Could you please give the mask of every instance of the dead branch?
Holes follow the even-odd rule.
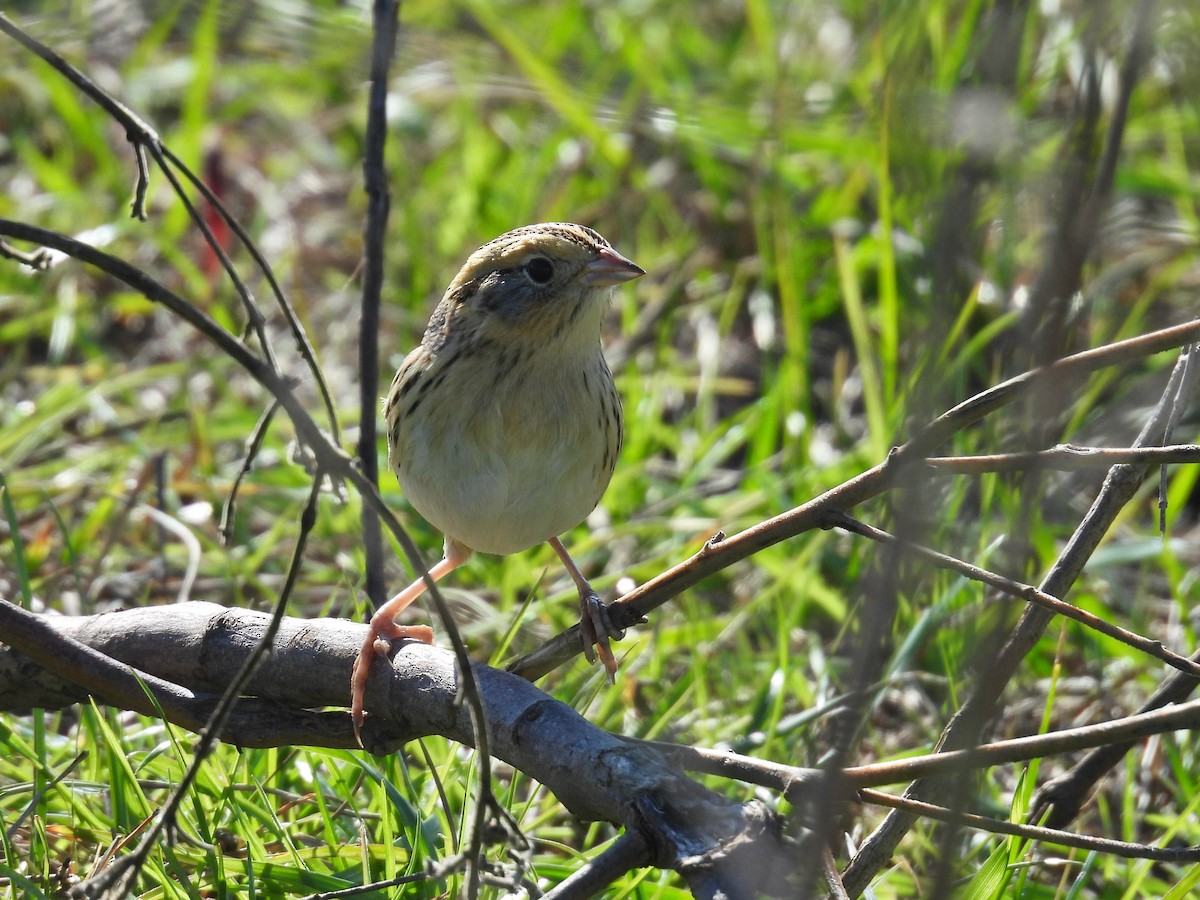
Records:
[[[668,752],[602,731],[565,705],[518,677],[477,663],[473,667],[485,710],[491,753],[547,786],[576,817],[617,823],[645,843],[645,864],[677,870],[691,884],[714,884],[733,898],[780,893],[796,848],[787,849],[780,819],[757,800],[738,804],[686,778]],[[0,615],[13,647],[0,647],[0,708],[54,707],[76,702],[90,693],[115,698],[110,667],[123,668],[133,685],[140,678],[146,691],[128,704],[143,711],[158,703],[171,721],[191,729],[204,722],[191,716],[214,704],[223,686],[261,640],[271,619],[267,614],[194,602],[85,617],[34,616],[6,603]],[[366,626],[340,619],[309,620],[284,618],[272,649],[247,682],[254,699],[239,701],[219,737],[241,747],[297,744],[345,748],[356,746],[345,712],[323,713],[313,709],[348,704],[351,668]],[[411,642],[394,652],[391,677],[372,678],[367,697],[372,713],[362,734],[373,753],[391,753],[415,738],[435,733],[470,746],[474,737],[469,710],[459,701],[460,681],[452,652]],[[69,678],[57,673],[63,639],[109,661],[109,667],[81,668],[68,659]]]

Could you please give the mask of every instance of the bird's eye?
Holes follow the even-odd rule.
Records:
[[[530,280],[537,284],[545,284],[549,282],[553,276],[554,272],[554,267],[550,260],[541,256],[534,256],[524,265],[524,272]]]

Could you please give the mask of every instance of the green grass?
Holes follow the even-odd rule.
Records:
[[[392,200],[381,355],[384,379],[419,337],[432,305],[467,250],[520,223],[566,218],[594,225],[650,274],[618,297],[608,325],[629,422],[621,461],[600,513],[567,542],[604,591],[626,576],[641,583],[693,553],[719,528],[731,534],[793,507],[879,462],[915,423],[1029,365],[1028,343],[1009,295],[1036,272],[1055,211],[1049,201],[1064,146],[1081,21],[1033,13],[1022,33],[1005,130],[981,160],[977,253],[950,274],[949,309],[931,288],[945,200],[966,155],[951,124],[959,90],[979,84],[987,2],[880,4],[471,3],[407,2],[392,89],[388,160]],[[0,263],[0,529],[0,596],[44,608],[82,610],[173,600],[186,554],[128,510],[155,499],[152,459],[164,453],[166,511],[209,502],[214,516],[191,527],[203,548],[196,596],[234,606],[268,607],[286,569],[308,486],[281,416],[243,489],[234,547],[221,547],[215,521],[265,397],[253,383],[163,311],[69,260],[40,276]],[[356,421],[356,272],[365,206],[361,177],[368,31],[358,11],[322,2],[298,7],[294,19],[215,2],[180,4],[105,57],[77,7],[60,29],[24,10],[10,12],[151,122],[180,158],[224,172],[224,197],[261,244],[312,336],[346,426]],[[615,689],[581,663],[551,675],[544,686],[602,727],[633,736],[737,748],[792,765],[813,764],[830,746],[822,718],[804,716],[846,689],[875,548],[836,532],[816,532],[768,549],[676,598],[619,647],[629,654]],[[185,840],[156,850],[138,885],[138,897],[299,896],[413,872],[456,851],[474,771],[462,749],[436,737],[388,759],[299,748],[249,752],[223,746],[207,761],[180,815]],[[150,223],[127,219],[133,168],[124,136],[59,77],[8,40],[0,67],[0,215],[72,233],[106,228],[107,249],[142,265],[236,331],[243,319],[236,294],[206,271],[202,244],[160,177],[152,183]],[[151,720],[87,707],[0,719],[0,806],[7,896],[46,896],[144,823],[189,761],[191,736]],[[905,569],[886,661],[889,684],[870,715],[854,763],[926,750],[968,690],[979,649],[1018,609],[953,575]],[[933,479],[916,510],[929,544],[1018,578],[1039,581],[1097,488],[1098,475]],[[1185,652],[1193,646],[1195,467],[1170,470],[1170,530],[1180,541],[1157,542],[1153,489],[1131,504],[1072,596],[1081,606]],[[1176,64],[1138,88],[1117,176],[1118,194],[1169,208],[1195,230],[1200,120],[1187,4],[1165,4],[1159,51]],[[1134,710],[1161,678],[1161,666],[1084,629],[1051,627],[1011,688],[998,737]],[[954,875],[970,896],[1182,896],[1195,871],[962,833]],[[548,547],[501,559],[480,557],[448,583],[477,658],[523,652],[575,619],[570,587]],[[1089,262],[1079,349],[1194,315],[1195,231],[1150,262],[1124,270],[1134,253],[1108,247]],[[1113,838],[1199,842],[1192,813],[1196,759],[1189,740],[1169,736],[1111,776],[1077,828]],[[324,499],[292,615],[364,617],[358,499]],[[536,876],[554,885],[616,834],[609,825],[582,825],[521,773],[503,773],[496,790],[537,843]],[[1158,390],[1140,390],[1169,360],[1095,376],[1066,399],[1064,437],[1128,444]],[[915,896],[930,887],[939,847],[936,828],[919,826],[875,883],[876,896]],[[1039,422],[1017,405],[957,437],[947,453],[1021,448]],[[1023,811],[1038,767],[1000,768],[977,785],[981,807]],[[649,869],[614,884],[610,897],[686,897],[676,877]],[[415,515],[385,471],[381,489],[429,558],[442,539]],[[1127,3],[1115,3],[1100,48],[1119,65]],[[896,522],[896,509],[876,500],[856,512],[884,528]],[[444,896],[455,882],[405,887],[403,896]],[[224,829],[236,837],[236,853],[210,850]],[[389,582],[408,575],[389,545]],[[736,798],[752,797],[750,788],[709,780]],[[42,791],[84,749],[88,752],[57,786]],[[852,809],[865,831],[883,814]]]

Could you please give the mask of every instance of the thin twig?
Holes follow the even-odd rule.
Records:
[[[965,427],[1034,390],[1046,381],[1071,380],[1093,372],[1182,347],[1200,338],[1200,320],[1194,320],[1069,355],[1047,365],[1029,370],[963,401],[944,413],[917,433],[902,449],[915,455],[926,455]]]
[[[956,405],[917,433],[909,442],[893,450],[886,460],[804,504],[729,537],[718,531],[696,554],[616,600],[608,609],[615,628],[628,628],[642,621],[645,615],[707,577],[770,546],[819,527],[827,510],[847,510],[885,492],[905,477],[908,465],[922,464],[931,451],[959,431],[1035,388],[1042,378],[1075,377],[1183,346],[1200,339],[1200,320],[1195,320],[1069,356],[1042,368],[1028,371]],[[582,653],[577,624],[546,641],[539,649],[509,664],[508,670],[534,681]]]
[[[1015,823],[954,810],[926,802],[892,795],[863,788],[857,795],[862,802],[885,806],[918,816],[998,834],[1002,834],[1098,852],[1117,857],[1176,863],[1189,863],[1200,862],[1200,847],[1159,848],[1148,845],[1087,836],[1059,830]]]
[[[834,900],[850,900],[843,884],[832,853],[827,845],[822,847],[823,871],[825,882],[830,892],[829,896]]]
[[[1192,346],[1184,350],[1185,369],[1180,390],[1172,407],[1164,428],[1163,442],[1171,439],[1175,428],[1186,410],[1186,401],[1195,395],[1195,382],[1200,376],[1200,366],[1196,359],[1197,346]],[[1159,526],[1160,534],[1166,534],[1167,498],[1167,475],[1165,463],[1159,467]]]
[[[51,257],[49,252],[41,248],[28,253],[19,250],[4,241],[0,241],[0,258],[10,259],[23,264],[37,271],[44,271],[49,268]]]
[[[166,145],[159,145],[161,153],[201,194],[226,223],[242,244],[256,267],[264,277],[287,324],[300,355],[313,379],[323,403],[332,442],[340,446],[341,438],[339,421],[328,384],[317,360],[314,347],[299,317],[284,293],[271,267],[249,234],[241,224],[228,210],[207,184],[193,173]]]
[[[926,462],[940,474],[981,474],[993,472],[1013,472],[1031,469],[1040,470],[1080,471],[1120,464],[1168,464],[1200,462],[1200,444],[1187,444],[1140,448],[1134,447],[1108,448],[1076,445],[1067,443],[1045,450],[998,454],[926,458]]]
[[[650,860],[650,850],[645,839],[636,831],[626,831],[605,850],[584,863],[569,876],[543,895],[543,900],[583,900],[600,895],[615,881],[630,871],[648,865]]]
[[[222,543],[227,546],[231,543],[233,530],[237,497],[242,483],[258,454],[272,420],[280,405],[278,399],[273,399],[269,406],[261,415],[252,432],[246,440],[243,458],[223,505],[218,530]]]
[[[837,776],[850,790],[901,783],[921,778],[946,777],[1001,765],[1021,763],[1054,755],[1072,753],[1182,730],[1194,730],[1200,727],[1200,699],[1146,712],[1140,712],[1112,720],[1040,734],[1002,740],[960,750],[936,752],[889,761],[849,767],[840,771]],[[728,778],[780,791],[796,802],[816,783],[827,776],[823,769],[793,766],[726,751],[651,741],[653,747],[670,754],[679,765],[690,771]]]
[[[266,318],[219,241],[213,233],[205,218],[196,207],[163,153],[161,143],[156,141],[145,146],[170,184],[174,193],[218,260],[241,301],[243,310],[246,316],[248,330],[253,333],[268,364],[275,369],[279,368],[273,345],[266,330]],[[176,162],[194,184],[200,183],[181,162]],[[204,196],[216,207],[220,200],[209,190]]]
[[[348,900],[368,894],[375,894],[388,889],[432,880],[427,872],[418,872],[413,874],[398,876],[394,878],[366,883],[349,888],[307,895],[301,900]]]
[[[134,150],[137,175],[131,208],[135,218],[146,220],[145,199],[149,185],[149,169],[146,157],[149,150],[173,184],[180,199],[187,203],[186,195],[171,174],[171,167],[182,174],[205,198],[225,221],[247,250],[256,266],[265,277],[288,324],[301,356],[305,361],[324,402],[334,443],[340,443],[339,426],[330,392],[306,332],[280,287],[272,269],[245,230],[207,186],[161,141],[155,129],[125,105],[97,86],[93,81],[51,49],[23,31],[4,14],[0,12],[0,29],[46,62],[101,108],[123,128]],[[219,259],[225,254],[208,233],[201,216],[198,220],[193,212],[194,218]],[[248,311],[252,322],[262,317],[250,300]],[[265,339],[265,331],[259,329],[260,341]],[[242,294],[244,304],[249,295]]]
[[[113,866],[93,879],[88,879],[72,890],[84,896],[91,896],[93,891],[105,892],[114,879],[125,880],[142,867],[151,849],[158,845],[164,835],[169,836],[174,832],[178,813],[204,761],[219,741],[225,725],[247,682],[263,656],[270,649],[286,611],[286,607],[299,575],[308,538],[315,524],[323,474],[319,469],[314,476],[308,500],[301,514],[298,533],[286,577],[266,631],[233,677],[194,744],[190,764],[135,848],[126,859],[132,860],[123,867]]]
[[[363,277],[359,335],[359,416],[360,428],[357,453],[365,478],[378,485],[377,429],[379,366],[379,311],[383,279],[385,239],[390,207],[390,198],[385,167],[387,134],[386,107],[390,63],[395,53],[398,22],[399,4],[390,0],[377,0],[373,5],[373,33],[363,168],[364,186],[368,201],[364,233]],[[365,563],[365,588],[372,607],[378,609],[387,600],[383,566],[383,547],[378,518],[369,506],[364,505],[361,514]]]
[[[1038,588],[1044,593],[1060,597],[1066,594],[1126,503],[1135,495],[1146,475],[1146,468],[1123,464],[1111,468],[1094,502]],[[988,670],[943,732],[938,749],[957,750],[970,740],[976,723],[990,715],[1000,695],[1032,648],[1040,638],[1053,614],[1042,607],[1028,606]],[[860,847],[858,854],[844,873],[848,889],[856,895],[864,889],[873,875],[886,861],[913,822],[910,814],[897,810],[892,813]],[[1184,378],[1185,360],[1177,361],[1160,401],[1134,443],[1136,447],[1160,439],[1172,405],[1176,403]],[[939,788],[918,781],[911,784],[905,795],[912,798],[937,799]]]
[[[1009,595],[1037,605],[1052,613],[1068,618],[1152,657],[1179,670],[1200,678],[1200,664],[1184,656],[1169,650],[1160,642],[1120,627],[1031,585],[1021,583],[933,549],[907,540],[862,522],[846,514],[834,511],[827,515],[828,525],[888,545],[897,546],[937,567],[958,573],[970,579],[990,586]]]
[[[457,826],[457,817],[450,803],[440,771],[431,754],[426,743],[422,738],[416,742],[420,750],[427,772],[433,783],[442,809],[443,815],[448,831],[448,849],[453,854],[458,853],[460,849],[459,836]]]

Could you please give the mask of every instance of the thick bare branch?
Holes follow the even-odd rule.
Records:
[[[475,664],[493,754],[546,785],[575,816],[618,823],[641,837],[651,865],[677,868],[686,879],[720,884],[733,897],[775,892],[793,864],[783,850],[779,819],[756,801],[739,805],[684,777],[667,752],[607,733],[520,677]],[[168,719],[176,713],[175,696],[209,703],[262,639],[271,619],[266,614],[195,602],[88,617],[38,617],[5,603],[12,621],[32,622],[49,633],[28,647],[43,660],[45,671],[38,672],[14,650],[0,648],[0,704],[43,702],[55,695],[67,700],[74,689],[49,673],[61,663],[54,651],[62,636],[127,673],[135,686],[134,662],[155,698],[166,696]],[[252,716],[277,707],[300,709],[349,703],[349,672],[367,626],[335,619],[317,621],[283,618],[272,651],[252,675],[247,687],[259,701],[240,701],[220,737],[234,743],[269,744],[269,736],[253,726]],[[470,746],[474,734],[470,712],[459,700],[460,678],[452,652],[412,642],[395,651],[392,677],[373,679],[368,689],[373,712],[363,734],[375,752],[389,752],[418,737],[437,733]],[[282,743],[354,747],[348,716],[338,712],[310,720],[333,729],[279,736]],[[110,690],[111,668],[67,671],[89,683],[85,689],[125,702]],[[16,689],[5,673],[36,684],[38,696]],[[129,693],[130,706],[144,710],[151,706],[145,694]],[[180,723],[195,728],[195,718]]]

